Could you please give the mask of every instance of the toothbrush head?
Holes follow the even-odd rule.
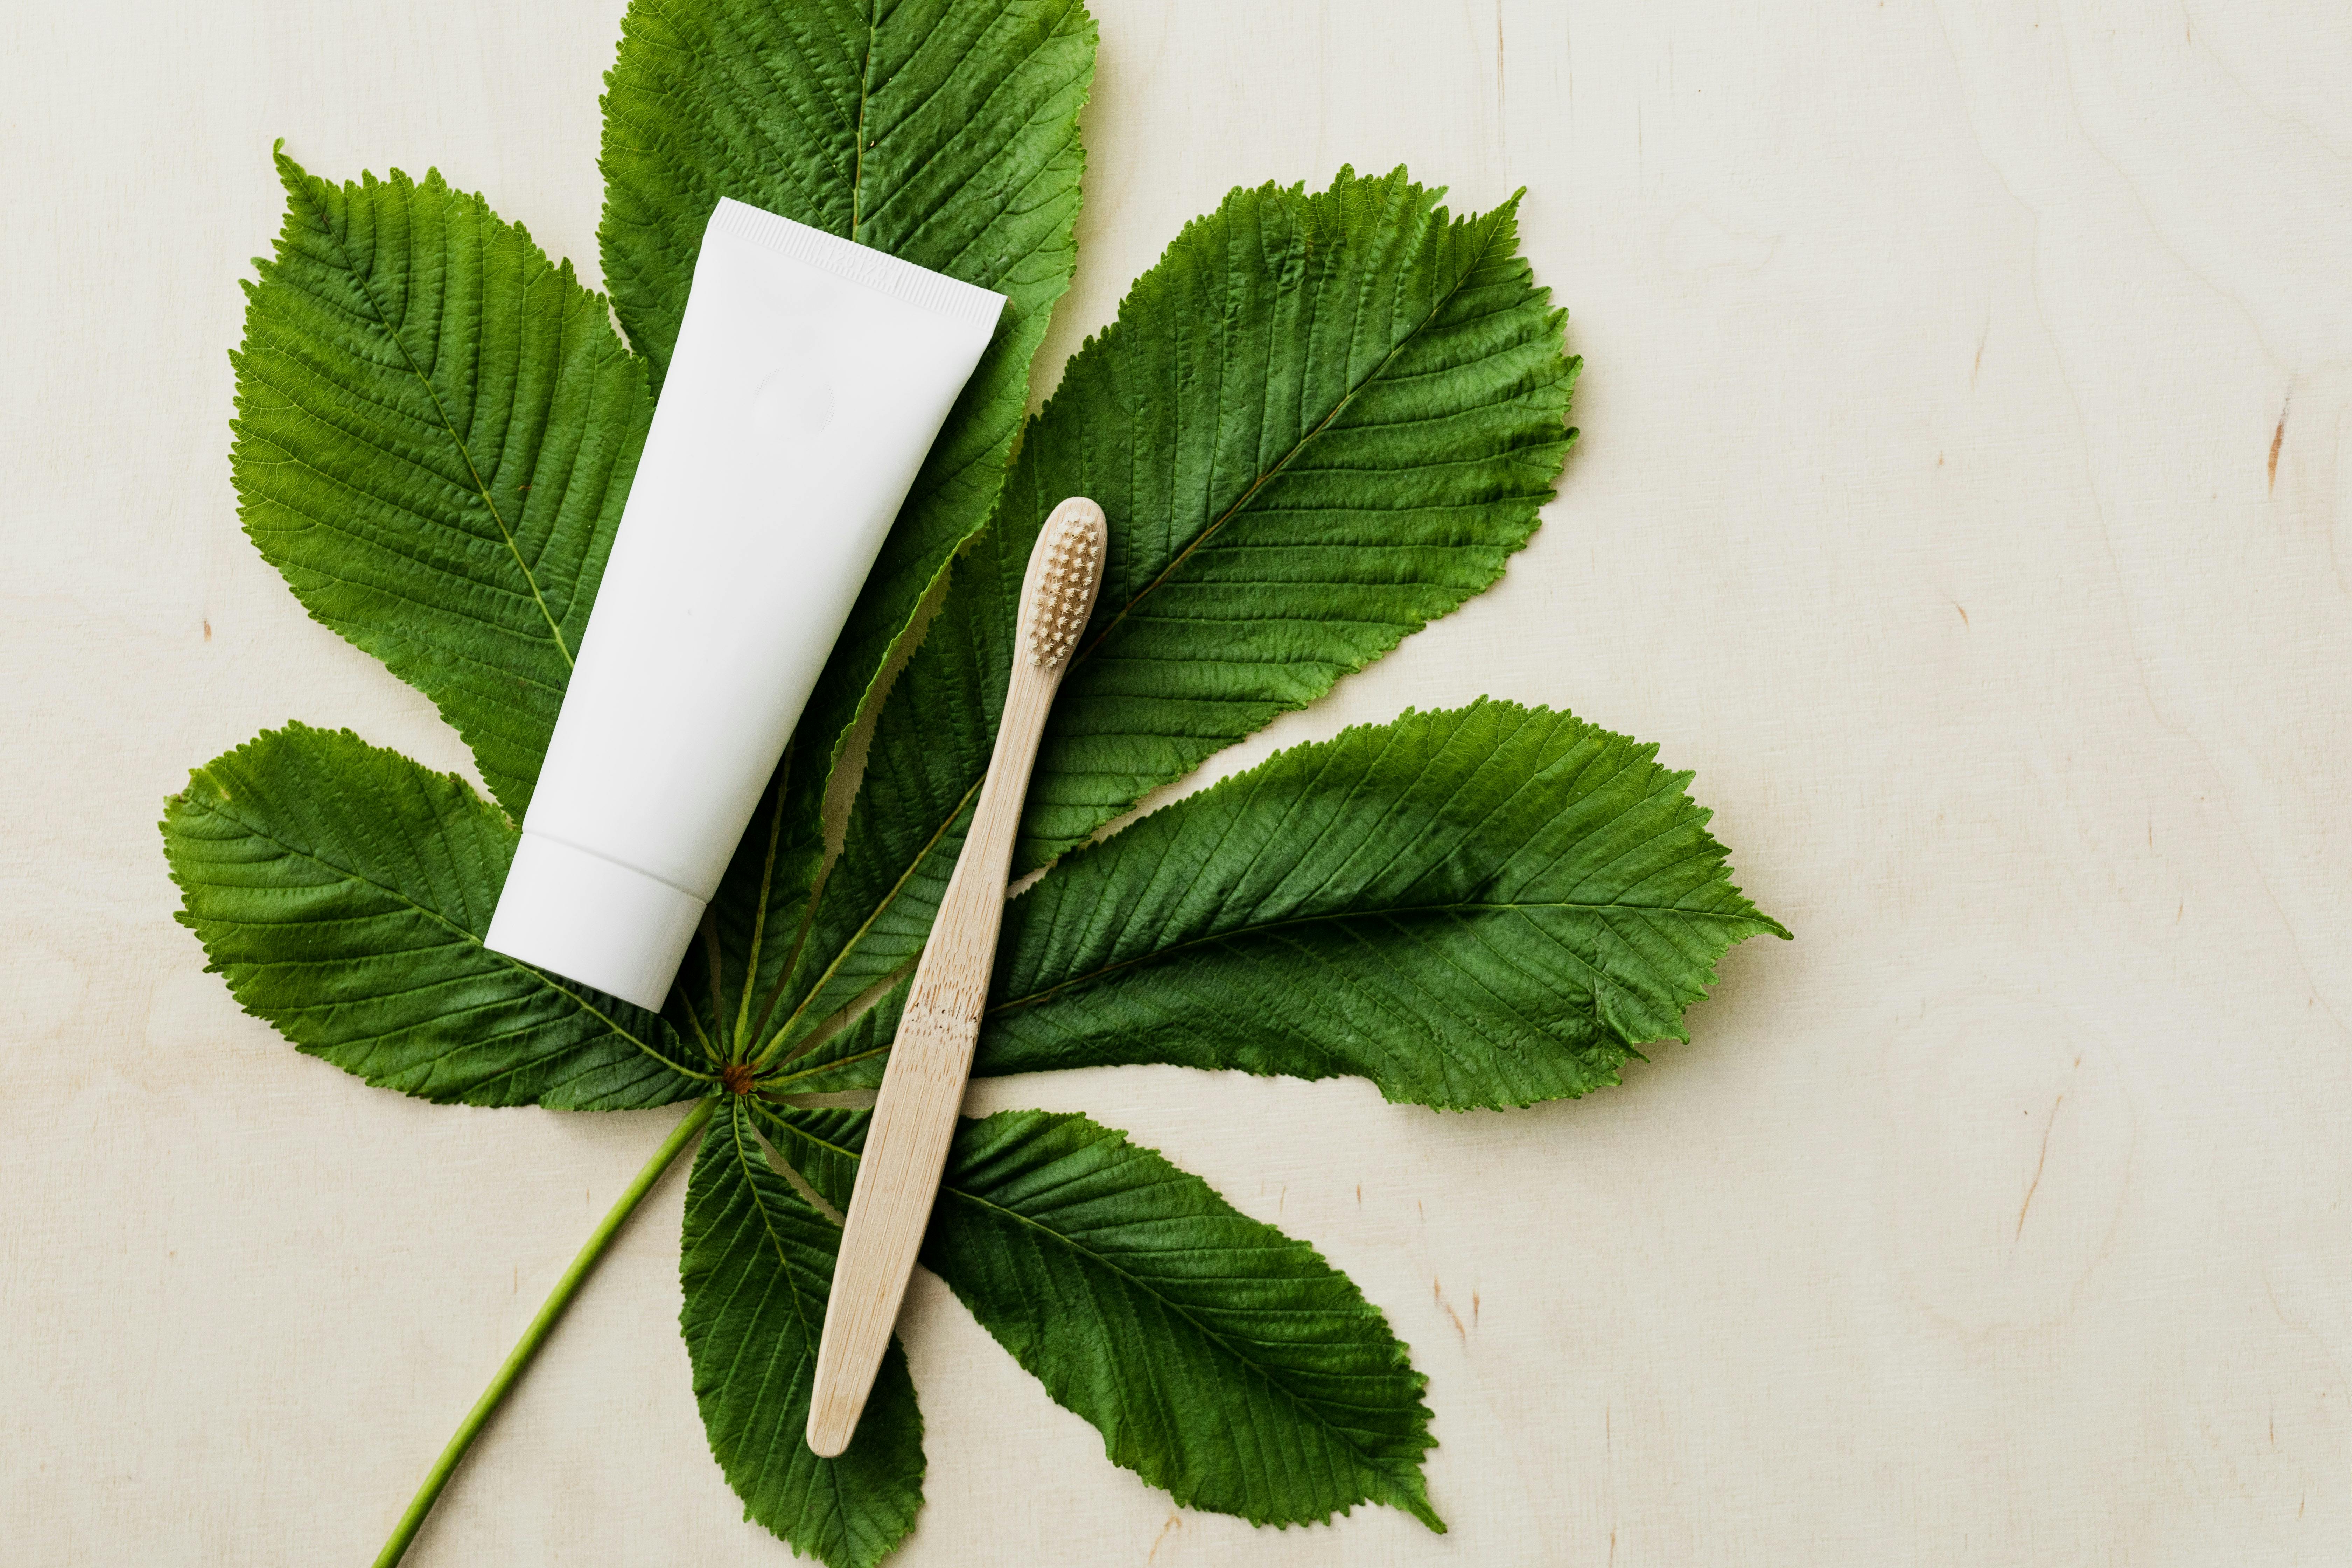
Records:
[[[1042,670],[1053,670],[1068,659],[1091,614],[1102,575],[1107,547],[1107,522],[1101,509],[1089,500],[1077,496],[1062,502],[1048,518],[1037,539],[1029,567],[1021,628],[1032,662]]]

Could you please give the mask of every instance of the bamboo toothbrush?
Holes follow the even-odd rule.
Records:
[[[887,1343],[930,1213],[974,1052],[1005,900],[1015,830],[1047,711],[1097,597],[1107,546],[1105,514],[1090,500],[1072,497],[1051,513],[1031,554],[1024,582],[1015,659],[992,759],[961,854],[921,955],[882,1082],[853,1189],[817,1356],[806,1442],[819,1457],[837,1457],[850,1443]]]

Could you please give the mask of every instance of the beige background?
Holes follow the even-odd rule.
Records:
[[[2335,4],[1607,4],[1096,0],[1104,28],[1078,282],[1038,363],[1040,389],[1179,225],[1235,184],[1409,163],[1476,207],[1527,184],[1526,247],[1586,358],[1578,446],[1543,531],[1497,590],[1225,760],[1482,691],[1570,707],[1694,766],[1747,888],[1800,936],[1738,949],[1682,1047],[1590,1101],[1456,1117],[1383,1105],[1369,1088],[1132,1070],[985,1086],[974,1103],[1089,1109],[1323,1249],[1385,1308],[1431,1377],[1441,1539],[1391,1510],[1284,1533],[1181,1511],[1120,1469],[926,1276],[906,1325],[929,1427],[929,1500],[903,1564],[2267,1564],[2342,1563],[2352,1549],[2352,20]],[[438,1109],[365,1088],[243,1018],[178,928],[152,824],[186,768],[290,715],[463,765],[425,702],[306,617],[237,531],[225,455],[241,276],[278,224],[271,137],[323,174],[436,164],[594,276],[596,95],[621,5],[110,4],[0,13],[3,578],[6,1081],[0,1118],[0,1561],[359,1563],[583,1235],[674,1118]],[[416,1563],[777,1563],[707,1457],[676,1331],[677,1180],[646,1206],[426,1528]]]

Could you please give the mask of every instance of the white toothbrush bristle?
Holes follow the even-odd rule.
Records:
[[[1099,510],[1090,505],[1065,505],[1048,522],[1029,609],[1027,636],[1032,660],[1041,668],[1052,668],[1069,656],[1085,625],[1100,573],[1105,542]]]

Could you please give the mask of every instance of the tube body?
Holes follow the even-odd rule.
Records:
[[[706,233],[675,352],[486,945],[644,1006],[657,1008],[925,455],[992,335],[1003,297],[730,200],[721,200]]]

